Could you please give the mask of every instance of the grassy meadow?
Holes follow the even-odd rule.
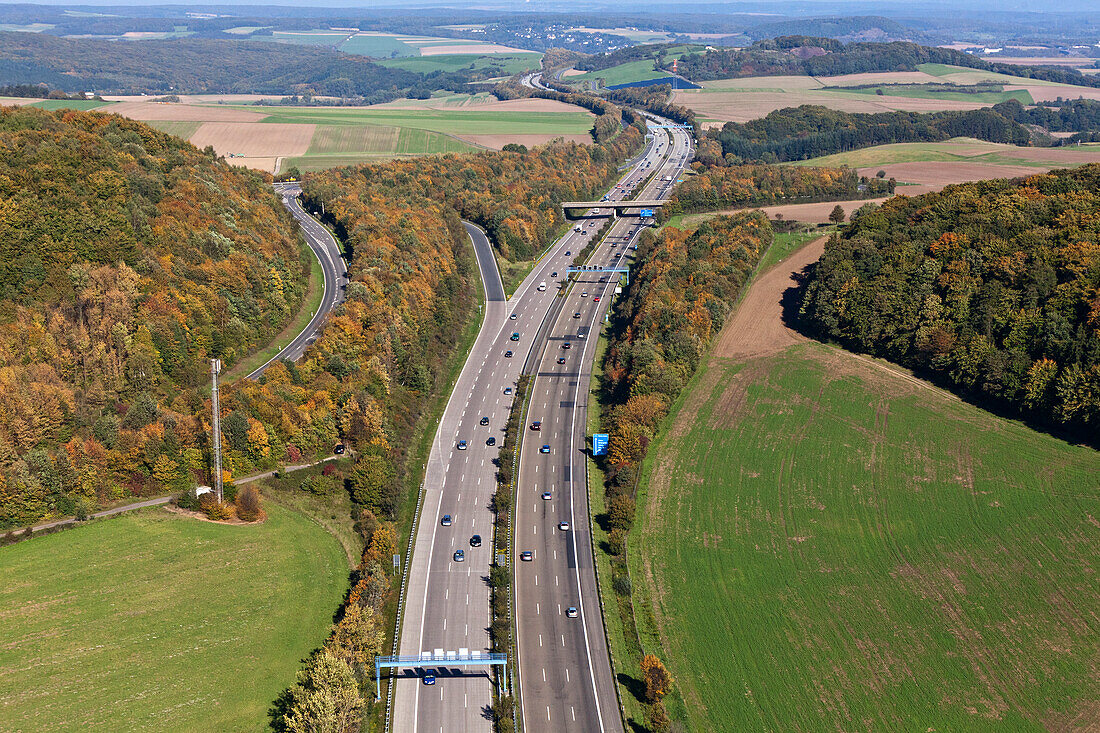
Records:
[[[162,731],[229,731],[265,729],[269,704],[293,679],[299,660],[323,641],[347,583],[348,563],[340,544],[314,521],[268,502],[266,523],[254,526],[227,526],[178,517],[162,509],[141,511],[0,548],[0,620],[4,641],[0,648],[0,731],[112,731],[144,729]]]
[[[269,124],[292,123],[310,123],[322,125],[377,125],[420,129],[449,134],[585,134],[591,129],[591,114],[579,109],[575,112],[498,111],[470,109],[456,110],[404,109],[384,107],[370,108],[242,107],[241,109],[267,114],[263,122]]]
[[[742,359],[710,358],[676,405],[647,463],[637,523],[629,545],[639,630],[651,651],[658,638],[683,700],[671,700],[672,712],[686,716],[693,731],[854,730],[966,731],[1076,729],[1096,720],[1100,681],[1095,673],[1100,644],[1095,624],[1100,602],[1095,573],[1100,561],[1100,455],[995,416],[875,363],[815,342],[805,342],[776,354]]]

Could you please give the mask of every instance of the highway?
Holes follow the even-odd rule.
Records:
[[[565,304],[551,328],[548,344],[538,362],[520,455],[514,523],[516,552],[532,551],[532,561],[514,563],[523,726],[524,731],[619,731],[623,730],[607,651],[595,577],[586,486],[586,423],[589,389],[597,337],[620,277],[595,271],[578,274],[565,298]],[[672,144],[664,143],[667,156],[638,199],[665,198],[691,155],[690,139],[684,130],[671,130]],[[632,245],[643,229],[636,217],[623,217],[587,263],[602,267],[627,267]],[[602,496],[601,487],[594,488],[594,496]],[[635,182],[645,174],[631,174]],[[662,130],[657,139],[669,139]],[[566,612],[576,608],[576,618]],[[536,420],[540,430],[531,429]]]
[[[337,243],[328,230],[304,210],[298,197],[301,192],[299,183],[275,184],[276,192],[281,196],[283,204],[297,220],[308,244],[321,265],[324,279],[324,292],[321,304],[306,327],[285,347],[260,367],[248,375],[247,379],[258,379],[271,364],[283,360],[297,361],[317,336],[329,312],[345,299],[346,275],[347,270]]]
[[[594,217],[578,224],[583,231],[571,230],[547,250],[510,300],[505,301],[491,248],[481,231],[468,224],[487,297],[483,325],[459,376],[432,443],[424,480],[423,504],[410,565],[399,655],[413,655],[435,651],[489,651],[489,568],[493,559],[491,499],[495,488],[495,460],[513,398],[511,394],[540,329],[557,296],[557,282],[566,277],[566,269],[603,221]],[[437,669],[438,683],[428,687],[411,671],[396,682],[392,725],[394,731],[491,731],[492,688],[488,673],[476,668],[460,674],[456,669]],[[656,147],[619,181],[636,183],[647,163],[656,168]],[[604,708],[617,709],[609,668],[598,695]],[[600,634],[599,644],[585,649],[608,665],[601,629],[589,618],[586,624]],[[546,433],[555,441],[558,458],[567,455],[560,442],[572,439],[572,431]],[[593,684],[574,674],[572,685],[587,685],[589,701]],[[603,729],[620,730],[617,712]],[[558,697],[583,694],[566,686]],[[591,350],[580,349],[573,354],[591,359]],[[483,539],[480,547],[470,545],[474,533]],[[465,552],[463,561],[455,561],[456,549]],[[626,195],[625,189],[615,188],[614,198]],[[584,592],[595,593],[594,578]],[[441,520],[446,513],[452,520],[446,527]],[[585,608],[596,608],[594,594]],[[560,728],[535,725],[531,730]],[[587,710],[594,707],[589,703],[576,702]],[[528,662],[521,645],[521,662]],[[579,503],[575,511],[587,511]],[[540,669],[537,655],[532,663]]]

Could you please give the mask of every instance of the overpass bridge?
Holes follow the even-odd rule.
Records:
[[[562,203],[562,207],[567,214],[579,210],[612,208],[617,214],[629,209],[659,209],[665,204],[667,200],[656,199],[652,200],[646,199],[636,199],[628,201],[571,201]]]

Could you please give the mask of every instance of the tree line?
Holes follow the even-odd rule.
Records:
[[[764,206],[773,204],[868,198],[885,196],[894,193],[895,182],[891,180],[862,177],[853,169],[758,165],[741,165],[721,167],[696,164],[696,175],[689,177],[679,184],[659,215],[665,220],[678,214],[734,207]]]
[[[1091,87],[1100,87],[1100,79],[1081,73],[1075,69],[1061,67],[1025,66],[992,62],[954,49],[924,46],[909,42],[871,43],[867,42],[842,44],[834,39],[794,36],[758,41],[745,49],[725,48],[710,48],[704,51],[685,54],[678,59],[678,70],[686,78],[697,81],[763,76],[790,75],[823,77],[874,72],[916,71],[919,65],[931,63],[957,66],[1045,81]],[[805,57],[790,52],[798,48],[817,48],[826,52],[821,55]]]
[[[743,123],[727,122],[722,128],[709,130],[705,136],[721,145],[723,156],[735,163],[743,161],[760,161],[768,163],[803,160],[870,146],[903,142],[934,142],[962,136],[993,142],[1026,145],[1033,138],[1027,127],[1003,114],[998,108],[925,113],[910,112],[848,113],[816,105],[775,110],[764,117]]]
[[[1100,165],[1093,164],[1074,170],[1062,170],[1020,179],[972,182],[913,198],[898,197],[856,217],[840,236],[831,239],[808,284],[801,312],[806,327],[825,338],[836,339],[852,349],[878,355],[934,376],[955,390],[1040,422],[1067,430],[1093,444],[1100,433],[1100,234],[1095,224],[1100,210]]]

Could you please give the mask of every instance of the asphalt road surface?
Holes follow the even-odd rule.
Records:
[[[246,377],[250,379],[258,379],[271,364],[284,360],[297,361],[316,338],[327,316],[336,305],[344,301],[347,282],[346,267],[336,241],[325,227],[304,210],[298,197],[302,190],[297,183],[276,184],[276,190],[281,196],[283,203],[299,223],[306,240],[321,265],[324,278],[324,292],[322,302],[309,323],[285,348]]]
[[[598,229],[603,219],[593,215],[550,247],[510,300],[504,301],[493,253],[481,230],[468,224],[487,297],[483,325],[456,383],[434,439],[425,473],[424,502],[411,561],[399,654],[416,655],[426,651],[489,650],[489,568],[493,559],[491,499],[496,484],[494,465],[513,397],[504,391],[514,386],[558,293],[557,282],[566,277],[566,268]],[[597,604],[590,547],[577,545],[570,557],[587,556],[585,615],[569,628],[570,645],[557,673],[570,678],[554,688],[555,705],[577,721],[554,717],[548,726],[532,719],[529,730],[621,730],[615,694]],[[418,673],[410,671],[397,680],[392,727],[395,731],[491,731],[491,683],[487,670],[424,666],[438,675],[435,686],[423,685]],[[526,649],[529,625],[521,618],[520,660],[525,680],[550,664],[537,649]],[[545,434],[559,460],[568,454],[567,441],[576,441],[576,432],[556,425]],[[620,181],[636,183],[658,165],[657,158],[668,154],[668,144],[659,152],[656,148]],[[636,216],[615,227],[610,241],[639,229]],[[532,565],[525,564],[518,576],[524,598],[535,597],[526,586]],[[587,508],[580,503],[567,508],[587,527]],[[576,370],[582,358],[591,361],[591,349],[574,350]],[[544,706],[541,691],[532,683],[536,710]],[[559,350],[549,348],[536,352],[556,360]],[[573,578],[566,573],[564,552],[559,579]],[[482,537],[481,547],[470,546],[474,533]],[[614,189],[613,199],[627,195],[627,188]],[[554,510],[565,510],[566,502],[553,502]],[[465,553],[463,562],[453,559],[460,548]],[[451,516],[450,526],[440,522],[444,513]],[[519,487],[526,500],[529,483]],[[583,432],[583,416],[576,427]],[[526,456],[521,465],[533,465]],[[602,724],[586,724],[602,718]],[[609,294],[615,287],[605,283]]]
[[[594,568],[585,470],[587,405],[596,340],[619,279],[615,274],[595,271],[578,274],[565,298],[565,304],[551,328],[548,345],[538,365],[521,448],[514,519],[517,553],[528,550],[535,556],[531,562],[515,562],[520,684],[524,731],[622,731],[622,727],[611,666],[607,652]],[[640,164],[659,158],[663,161],[627,177],[634,184],[611,198],[618,200],[642,182],[653,169],[658,170],[637,199],[665,198],[691,155],[688,133],[673,129],[671,145],[667,133],[659,130],[655,139],[665,141]],[[590,266],[621,267],[628,266],[633,244],[644,228],[635,217],[623,217],[589,259]],[[532,430],[533,422],[540,421],[540,430]],[[576,608],[576,617],[569,617],[569,608]]]

